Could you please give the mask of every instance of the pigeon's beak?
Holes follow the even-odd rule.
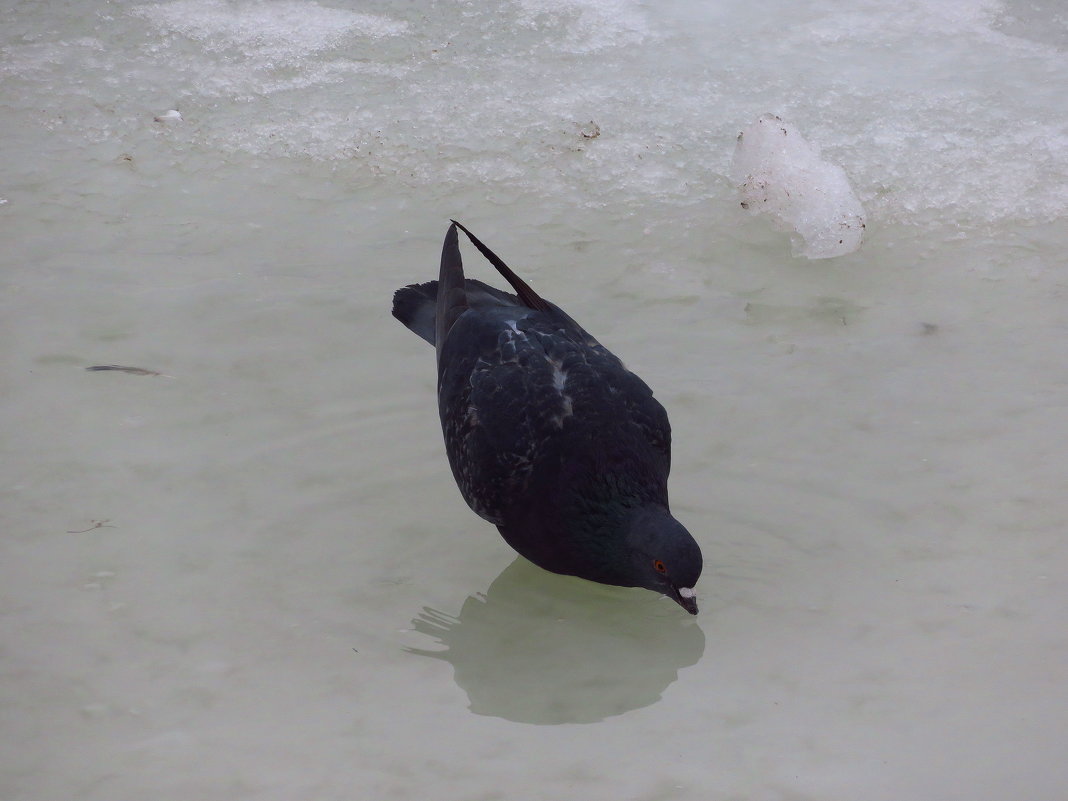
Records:
[[[696,615],[698,610],[695,591],[691,588],[682,587],[684,588],[674,588],[673,599],[688,612],[692,615]]]

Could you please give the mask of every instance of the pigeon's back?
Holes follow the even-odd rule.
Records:
[[[501,526],[518,514],[527,514],[528,507],[552,504],[565,467],[597,460],[607,443],[629,442],[643,452],[650,463],[650,477],[663,473],[654,486],[666,486],[670,432],[665,412],[643,381],[628,371],[612,353],[554,314],[526,309],[471,309],[457,321],[445,342],[439,360],[439,408],[450,464],[462,494],[477,514]]]

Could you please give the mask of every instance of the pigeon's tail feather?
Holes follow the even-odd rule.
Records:
[[[435,313],[437,293],[437,280],[425,283],[409,285],[398,290],[394,293],[392,315],[410,330],[433,346],[435,342]]]
[[[438,281],[434,280],[420,284],[413,284],[397,290],[394,295],[392,312],[393,316],[409,329],[431,345],[435,345],[436,314]],[[482,310],[499,307],[526,308],[515,296],[485,284],[475,279],[465,279],[465,290],[468,307]]]
[[[475,246],[510,284],[516,292],[523,304],[532,309],[545,312],[552,311],[550,304],[542,298],[504,263],[498,256],[461,224],[452,219],[453,226],[449,231],[455,238],[455,227],[459,227],[468,237]]]
[[[453,223],[448,230],[443,245],[440,267],[435,315],[435,344],[439,358],[446,335],[456,321],[468,308],[462,261],[458,245],[457,224]]]

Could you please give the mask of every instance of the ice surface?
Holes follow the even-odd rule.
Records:
[[[740,188],[742,206],[752,213],[769,215],[786,230],[794,232],[794,253],[812,259],[830,258],[851,253],[860,248],[865,229],[865,213],[842,168],[821,158],[819,148],[805,140],[795,126],[775,115],[765,113],[739,134],[730,170],[731,178]]]
[[[400,35],[406,30],[407,24],[384,17],[324,6],[309,0],[248,0],[244,2],[224,2],[220,0],[173,0],[164,3],[136,6],[131,12],[150,20],[163,31],[181,34],[214,51],[233,51],[242,57],[297,65],[310,54],[337,46],[350,37],[362,36],[371,38]]]
[[[653,35],[653,27],[642,9],[629,0],[518,0],[517,25],[536,31],[551,26],[562,33],[558,40],[546,42],[552,47],[578,54],[589,54],[609,48],[637,45]]]
[[[500,197],[569,197],[589,206],[611,202],[686,207],[698,198],[714,207],[724,190],[739,124],[770,108],[800,128],[831,163],[848,165],[851,184],[872,220],[938,227],[981,226],[1000,220],[1054,220],[1068,212],[1068,138],[1056,80],[1065,63],[1063,10],[977,0],[867,4],[844,10],[830,2],[783,9],[780,34],[770,35],[768,18],[740,5],[692,8],[683,3],[661,3],[656,12],[629,0],[527,0],[491,5],[445,0],[428,14],[409,4],[380,2],[353,9],[303,0],[228,3],[222,0],[177,0],[113,9],[82,31],[61,18],[49,30],[7,41],[0,74],[47,91],[26,112],[56,128],[77,108],[81,141],[111,140],[141,115],[130,107],[179,108],[190,122],[178,141],[242,156],[308,159],[334,165],[358,164],[362,180],[390,179],[425,187],[475,180]],[[593,140],[580,133],[592,121],[602,133]]]
[[[1063,3],[1052,0],[648,1],[632,0],[329,0],[21,3],[6,4],[0,37],[0,718],[0,797],[7,801],[391,799],[489,800],[516,786],[533,798],[842,801],[1060,799],[1068,786],[1067,495],[1064,347],[1068,230],[1068,68]],[[646,379],[669,410],[674,433],[671,503],[707,555],[696,619],[645,591],[596,587],[525,566],[458,497],[443,454],[434,400],[433,353],[388,315],[395,288],[434,277],[449,216],[461,218],[544,295],[558,302]],[[799,270],[764,220],[742,218],[729,169],[739,126],[771,108],[795,125],[848,175],[872,222],[862,250]],[[84,367],[127,364],[171,378]],[[472,275],[498,280],[471,252]],[[170,108],[182,113],[178,125],[152,121]]]

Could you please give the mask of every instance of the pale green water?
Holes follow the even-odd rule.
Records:
[[[3,487],[0,587],[0,797],[7,799],[753,799],[757,801],[1050,800],[1066,787],[1068,524],[1066,89],[1068,68],[1057,10],[960,1],[926,12],[920,4],[791,4],[775,13],[740,4],[716,15],[623,2],[395,5],[337,6],[185,0],[159,7],[16,4],[3,27],[0,98]],[[544,294],[562,305],[654,387],[675,427],[672,505],[705,549],[697,619],[649,593],[592,586],[530,568],[462,504],[445,461],[435,412],[432,350],[388,316],[394,288],[433,277],[448,217],[461,219]],[[791,259],[788,237],[741,213],[725,173],[737,129],[767,109],[787,113],[849,171],[870,214],[868,242],[856,255],[823,263]],[[153,369],[167,378],[83,370],[107,362]],[[151,121],[177,103],[186,120],[175,126]],[[469,248],[471,274],[492,278]],[[580,135],[590,118],[602,129],[596,140]]]

